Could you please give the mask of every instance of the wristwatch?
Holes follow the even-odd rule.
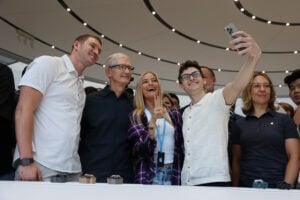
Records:
[[[34,162],[33,158],[21,158],[23,159],[18,158],[14,163],[14,167],[16,170],[19,165],[26,166],[27,166],[33,163]]]

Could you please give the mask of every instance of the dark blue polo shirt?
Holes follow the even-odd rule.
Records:
[[[126,93],[122,94],[118,99],[115,94],[115,93],[110,90],[108,85],[103,90],[91,94],[87,96],[86,102],[81,123],[82,125],[81,139],[79,149],[79,153],[82,165],[82,172],[92,174],[97,177],[97,182],[106,182],[106,178],[112,175],[120,175],[124,178],[124,182],[129,183],[133,182],[133,168],[131,156],[131,148],[127,138],[129,126],[130,126],[129,115],[133,110],[132,98]]]
[[[237,120],[235,125],[232,130],[232,143],[241,145],[240,175],[240,182],[245,186],[251,187],[253,180],[258,179],[262,179],[271,185],[275,185],[279,181],[283,181],[288,158],[285,149],[285,140],[291,138],[297,138],[297,133],[296,126],[291,118],[287,115],[270,110],[259,118],[249,115],[244,118],[241,118]]]

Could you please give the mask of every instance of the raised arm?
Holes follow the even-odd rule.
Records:
[[[253,38],[248,34],[242,31],[238,31],[234,33],[233,32],[233,36],[237,36],[237,38],[230,41],[230,44],[234,46],[232,49],[237,50],[244,47],[245,49],[242,50],[237,52],[238,55],[243,55],[247,56],[247,58],[245,62],[240,69],[234,80],[225,86],[223,93],[226,104],[231,105],[235,102],[237,98],[242,91],[247,85],[248,84],[256,66],[257,62],[261,55],[261,50],[259,46]]]
[[[42,93],[30,87],[26,86],[22,86],[18,105],[17,105],[15,117],[16,123],[16,134],[17,144],[19,151],[20,159],[25,158],[33,158],[32,142],[32,138],[34,127],[34,113],[40,102],[42,98]],[[26,166],[19,166],[19,180],[26,180],[30,181],[35,180],[41,180],[41,173],[37,166],[33,162],[33,164]]]

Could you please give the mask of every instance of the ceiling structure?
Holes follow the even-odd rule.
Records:
[[[135,67],[134,74],[135,80],[142,73],[150,70],[158,73],[165,91],[171,91],[179,94],[183,93],[176,82],[179,64],[189,59],[198,61],[201,65],[205,65],[214,69],[217,79],[217,88],[221,87],[232,80],[247,56],[238,56],[235,51],[228,50],[228,39],[224,33],[224,27],[231,22],[235,23],[238,28],[251,34],[260,45],[263,53],[256,69],[260,71],[265,71],[271,78],[276,88],[277,96],[283,97],[288,95],[288,88],[284,85],[283,80],[286,75],[300,66],[300,11],[300,0],[283,1],[275,0],[239,0],[138,0],[49,0],[45,1],[35,0],[0,0],[0,61],[10,64],[16,61],[29,62],[36,57],[47,54],[47,55],[60,56],[70,51],[74,38],[81,34],[88,33],[99,35],[102,39],[103,49],[98,64],[88,68],[84,73],[87,80],[103,83],[107,80],[102,66],[106,57],[115,52],[122,52],[129,55],[132,63]],[[134,80],[130,86],[135,87]]]

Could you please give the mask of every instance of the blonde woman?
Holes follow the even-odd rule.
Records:
[[[135,155],[135,182],[142,184],[176,185],[180,185],[180,177],[183,160],[183,149],[182,124],[181,116],[178,110],[176,109],[167,110],[162,104],[162,91],[158,76],[153,72],[145,72],[139,79],[136,86],[135,102],[136,108],[130,116],[131,127],[129,130],[129,139],[133,146]]]

